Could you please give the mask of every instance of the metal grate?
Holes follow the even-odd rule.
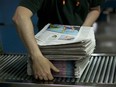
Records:
[[[55,79],[51,82],[54,83],[61,83],[61,82],[65,84],[72,83],[72,84],[81,83],[96,83],[101,84],[99,83],[103,84],[105,83],[109,84],[113,84],[116,83],[116,56],[110,56],[106,55],[108,56],[103,55],[99,56],[101,55],[94,56],[96,55],[91,55],[93,56],[89,59],[91,60],[84,72],[80,79],[74,78],[69,78],[59,77],[53,78]],[[27,75],[26,70],[27,60],[28,56],[21,54],[4,54],[0,55],[0,80],[3,81],[13,81],[17,82],[15,81],[22,82],[36,82],[36,80],[32,77]]]

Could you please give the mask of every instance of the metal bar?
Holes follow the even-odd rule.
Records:
[[[6,64],[5,65],[2,65],[1,70],[4,70],[5,71],[0,73],[1,78],[2,78],[7,75],[7,72],[9,72],[13,68],[9,69],[9,66],[8,65],[12,65],[13,64],[13,62],[17,60],[17,56],[14,56],[13,58],[12,57],[10,58],[10,56],[6,58],[9,58],[8,60],[9,60],[8,62],[10,63],[5,62]],[[10,59],[10,60],[9,59]],[[7,66],[7,67],[6,67]]]
[[[115,67],[114,78],[114,82],[112,82],[116,84],[116,58],[115,56],[115,60],[114,64],[115,62]]]
[[[14,71],[10,72],[14,74],[10,76],[10,79],[16,80],[14,79],[21,80],[19,76],[21,73],[23,69],[21,68],[25,67],[25,64],[23,64],[20,66],[21,65],[17,66],[18,70],[12,70]],[[5,80],[7,78],[6,76]],[[13,73],[14,72],[16,73]]]
[[[105,63],[103,67],[104,67],[100,76],[101,77],[99,82],[102,83],[104,82],[105,74],[106,72],[109,59],[109,57],[107,57],[105,61]]]
[[[98,59],[99,58],[95,57],[93,62],[91,66],[91,68],[89,68],[88,74],[85,81],[87,84],[89,82],[90,78],[95,67],[96,62]]]
[[[88,65],[86,69],[85,69],[83,74],[79,81],[80,82],[85,82],[85,79],[88,77],[86,77],[88,73],[93,61],[94,61],[94,57],[92,56]]]
[[[103,65],[105,61],[105,57],[102,57],[101,60],[100,67],[99,65],[99,70],[97,72],[96,79],[95,77],[95,82],[98,83],[100,79],[100,75],[102,71],[103,67],[104,69]]]
[[[16,54],[13,58],[11,58],[13,61],[11,61],[7,63],[7,66],[4,66],[5,69],[4,72],[8,72],[3,75],[2,75],[2,78],[6,79],[6,78],[8,78],[8,77],[13,75],[14,76],[16,71],[15,71],[15,68],[18,68],[19,65],[19,62],[20,60],[19,60],[22,57],[19,55],[17,56]],[[15,68],[12,67],[15,67]],[[24,61],[22,60],[22,61]],[[9,58],[10,59],[10,58]],[[13,78],[12,78],[13,79]]]
[[[109,62],[107,68],[106,75],[105,76],[104,83],[108,83],[108,82],[110,75],[111,70],[112,60],[114,58],[110,57],[109,58]]]
[[[11,57],[10,55],[6,56],[5,56],[1,58],[0,63],[1,63],[0,66],[1,68],[5,66],[6,66],[7,62],[8,62],[14,59],[10,58],[12,59],[8,58]],[[12,56],[12,57],[13,57],[14,56]]]
[[[99,69],[99,66],[101,62],[99,61],[101,61],[101,57],[99,57],[97,62],[96,63],[95,67],[90,78],[90,81],[88,81],[93,83],[95,79],[97,73]]]
[[[109,82],[110,84],[114,83],[113,80],[116,73],[115,74],[115,69],[116,63],[114,55],[112,58],[112,65],[110,73]]]
[[[22,71],[22,68],[25,67],[24,60],[26,60],[25,56],[19,56],[21,57],[17,59],[19,60],[15,62],[14,63],[15,67],[14,65],[15,68],[11,71],[10,72],[11,74],[10,79],[16,80],[15,79],[19,80],[18,74],[19,76],[20,71]],[[16,64],[16,65],[15,66],[15,64]],[[12,75],[12,73],[13,73],[13,74]]]
[[[0,63],[2,59],[3,61],[3,58],[7,57],[7,55],[0,55]]]

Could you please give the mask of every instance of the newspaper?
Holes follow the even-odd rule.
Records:
[[[67,44],[70,43],[81,42],[83,41],[91,38],[90,34],[93,27],[88,27],[80,26],[82,27],[78,26],[64,25],[56,24],[52,24],[48,23],[40,32],[35,35],[36,40],[38,45],[42,46],[51,45]]]
[[[94,51],[96,43],[95,44],[95,39],[93,27],[75,26],[68,25],[52,24],[48,23],[42,30],[35,35],[36,40],[43,55],[51,61],[54,60],[55,60],[57,64],[58,60],[62,61],[73,60],[75,61],[75,68],[73,67],[74,69],[74,75],[76,78],[80,78],[88,64],[90,60],[90,56]],[[32,62],[31,58],[29,58],[27,66],[27,71],[28,75],[33,75]],[[70,72],[70,73],[67,71],[63,71],[66,72],[68,72],[70,75],[73,71]]]
[[[92,56],[88,56],[87,58],[80,61],[76,61],[75,64],[75,78],[80,78],[81,77],[83,73],[90,61],[90,57]]]

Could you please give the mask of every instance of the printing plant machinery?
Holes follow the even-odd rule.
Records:
[[[0,87],[27,87],[25,86],[32,87],[116,87],[116,55],[114,54],[92,54],[90,60],[90,61],[84,72],[81,77],[82,78],[76,79],[78,78],[61,77],[55,77],[54,80],[50,81],[45,81],[35,80],[32,76],[28,76],[26,71],[27,61],[28,56],[25,54],[1,54],[0,57]]]

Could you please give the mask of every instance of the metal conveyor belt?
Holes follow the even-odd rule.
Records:
[[[105,84],[116,84],[116,56],[114,55],[92,55],[90,59],[91,60],[84,72],[80,79],[74,78],[70,78],[58,77],[54,78],[54,79],[51,83],[57,84],[55,83],[70,84],[86,83],[90,83]],[[26,63],[28,56],[21,54],[3,54],[1,55],[0,56],[0,81],[2,82],[6,82],[4,81],[9,82],[38,82],[37,80],[36,80],[32,77],[27,75],[26,71],[26,67],[27,61]],[[43,82],[41,81],[40,81],[41,84]]]

